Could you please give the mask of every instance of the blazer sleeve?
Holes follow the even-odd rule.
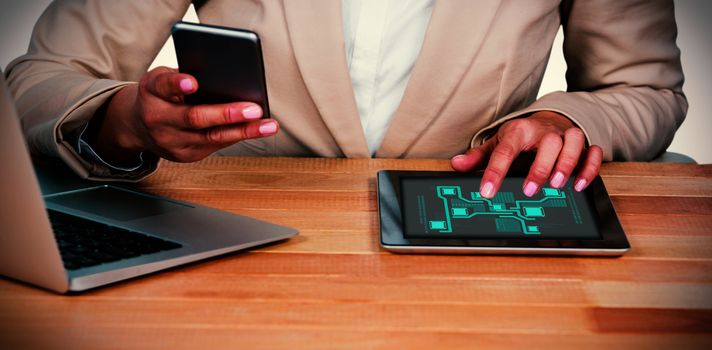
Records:
[[[477,133],[472,141],[472,146],[480,144],[502,124],[508,120],[544,110],[555,111],[568,117],[585,132],[588,143],[602,146],[605,160],[650,160],[665,151],[672,141],[675,132],[685,118],[688,106],[682,87],[684,79],[680,61],[680,52],[676,44],[677,31],[672,0],[596,0],[564,1],[560,8],[564,33],[564,53],[567,64],[567,92],[554,92],[543,96],[524,110],[509,114]]]
[[[80,177],[98,180],[118,180],[137,181],[151,174],[157,167],[158,157],[150,157],[138,172],[118,172],[97,162],[89,162],[78,154],[77,145],[78,135],[95,113],[113,94],[126,85],[136,83],[146,71],[170,34],[171,25],[182,18],[190,4],[190,0],[160,0],[126,1],[105,0],[89,1],[60,0],[52,3],[43,13],[35,26],[27,53],[9,64],[6,73],[9,87],[15,99],[24,133],[32,152],[62,158]]]

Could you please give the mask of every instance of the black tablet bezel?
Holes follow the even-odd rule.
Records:
[[[401,215],[400,199],[401,179],[405,177],[463,177],[478,178],[482,175],[471,173],[467,174],[443,171],[399,171],[385,170],[378,172],[377,179],[379,217],[381,233],[381,244],[384,248],[406,251],[410,248],[415,252],[422,248],[442,248],[433,250],[447,252],[448,248],[466,251],[471,248],[475,254],[477,250],[489,249],[493,252],[501,251],[507,253],[519,251],[536,253],[537,249],[553,254],[569,251],[576,251],[580,252],[611,251],[622,253],[630,249],[630,245],[621,226],[603,182],[599,176],[592,182],[584,192],[590,200],[593,214],[601,239],[566,239],[562,240],[546,239],[524,239],[520,238],[498,239],[452,238],[439,239],[435,238],[408,238],[404,235]]]

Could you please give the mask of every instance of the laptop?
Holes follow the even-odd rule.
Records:
[[[298,234],[297,230],[187,202],[170,199],[136,191],[127,186],[82,181],[80,186],[41,186],[46,190],[43,196],[24,141],[15,109],[0,70],[0,158],[3,163],[0,175],[0,271],[1,275],[61,293],[82,291],[207,258],[287,239]]]

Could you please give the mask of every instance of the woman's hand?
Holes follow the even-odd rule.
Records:
[[[139,152],[147,151],[172,161],[190,162],[199,160],[222,148],[246,139],[263,137],[275,134],[279,128],[278,123],[273,119],[261,120],[263,112],[259,105],[249,102],[239,102],[210,105],[189,105],[184,103],[184,96],[196,92],[198,88],[197,80],[190,75],[177,72],[177,70],[165,67],[158,67],[145,74],[138,85],[130,85],[117,92],[107,104],[105,114],[96,116],[91,122],[88,137],[89,143],[102,157],[110,162],[120,163],[128,159],[134,159]]]
[[[451,160],[452,167],[457,171],[466,172],[487,165],[481,181],[480,192],[483,197],[490,198],[494,197],[514,160],[521,152],[536,151],[536,155],[523,185],[523,193],[530,198],[548,181],[553,188],[562,188],[583,158],[583,162],[574,182],[575,191],[583,191],[594,179],[600,170],[602,159],[602,149],[594,145],[585,149],[585,136],[582,130],[575,126],[568,118],[555,112],[541,111],[524,118],[510,120],[501,126],[496,135],[480,146],[470,149],[464,154],[455,156]]]

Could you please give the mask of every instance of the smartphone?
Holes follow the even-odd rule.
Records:
[[[176,22],[171,29],[180,72],[193,75],[198,81],[199,88],[194,94],[186,95],[186,103],[193,104],[216,104],[243,101],[256,102],[263,110],[263,118],[270,118],[263,58],[259,36],[254,32],[248,30],[185,22]]]

